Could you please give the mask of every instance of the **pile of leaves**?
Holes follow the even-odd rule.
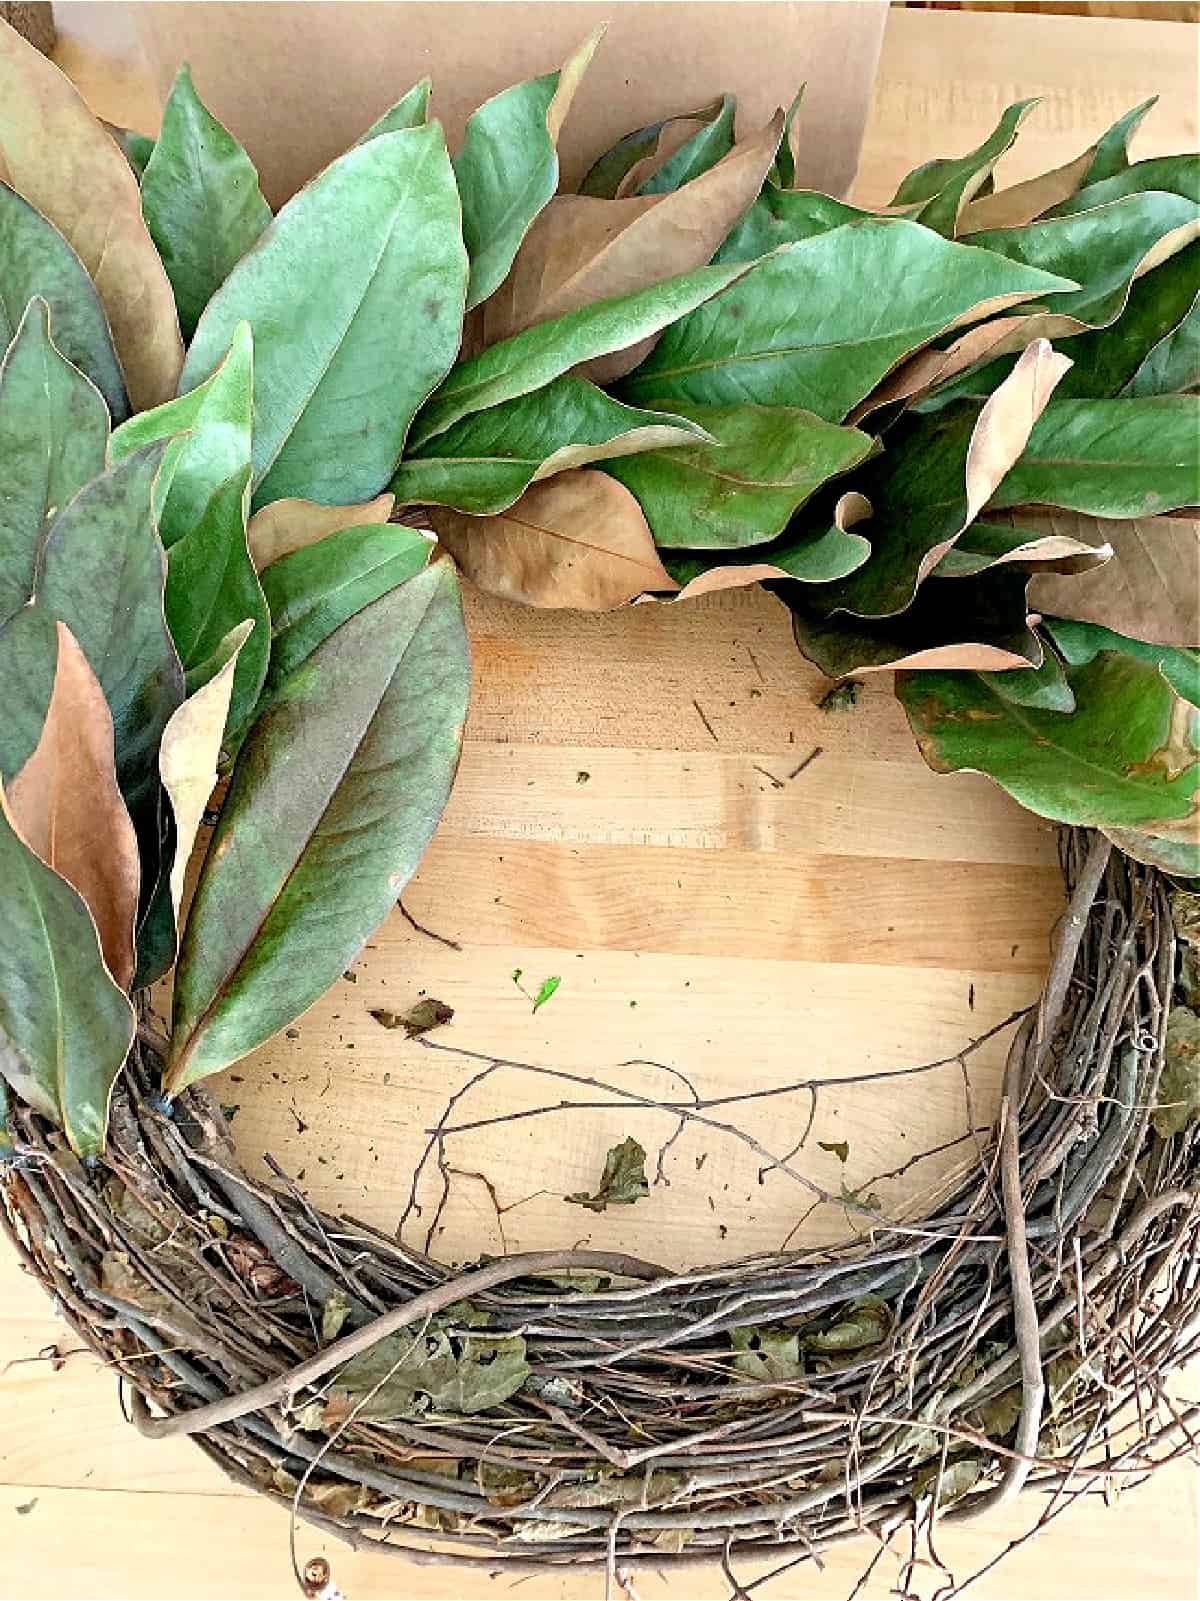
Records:
[[[5,27],[0,39],[0,599],[0,885],[0,1071],[20,1099],[60,1125],[84,1157],[103,1149],[110,1092],[136,1033],[131,995],[175,968],[167,1096],[239,1059],[289,1022],[335,980],[394,903],[438,823],[458,760],[470,675],[456,576],[530,605],[597,608],[765,582],[792,612],[799,647],[831,675],[903,667],[898,690],[930,762],[985,770],[1043,815],[1102,827],[1142,858],[1197,872],[1197,504],[1198,162],[1190,155],[1130,163],[1127,146],[1142,106],[1062,170],[1005,190],[991,176],[1031,104],[1015,105],[977,151],[922,166],[879,213],[797,187],[790,112],[736,139],[731,99],[629,134],[593,165],[578,194],[558,194],[557,136],[598,39],[590,38],[562,69],[507,89],[477,109],[453,158],[421,81],[272,217],[248,155],[179,72],[156,141],[99,124],[59,72]],[[217,778],[229,778],[186,914],[185,877]]]

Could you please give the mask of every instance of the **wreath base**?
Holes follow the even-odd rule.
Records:
[[[719,1561],[739,1594],[731,1563],[782,1555],[790,1566],[869,1529],[885,1542],[901,1527],[981,1514],[1026,1485],[1043,1491],[1038,1526],[1099,1484],[1129,1484],[1193,1448],[1198,1409],[1177,1410],[1166,1380],[1196,1353],[1200,1331],[1200,1134],[1194,1126],[1163,1139],[1152,1131],[1177,965],[1166,881],[1094,836],[1074,833],[1062,841],[1069,901],[1041,999],[1015,1030],[999,1119],[972,1172],[920,1226],[881,1224],[868,1241],[674,1273],[617,1253],[566,1250],[504,1257],[459,1274],[355,1220],[319,1213],[284,1176],[265,1186],[242,1171],[222,1112],[203,1088],[190,1090],[168,1111],[156,1097],[156,1040],[145,1028],[113,1098],[109,1151],[94,1168],[81,1166],[52,1126],[25,1107],[13,1110],[14,1153],[0,1181],[5,1232],[76,1331],[129,1385],[136,1425],[149,1435],[188,1433],[227,1474],[355,1546],[508,1572],[603,1563],[615,1577],[641,1562],[659,1568]],[[330,1381],[349,1358],[407,1330],[397,1367],[435,1333],[461,1361],[478,1317],[492,1335],[521,1339],[530,1371],[516,1394],[479,1412],[372,1417],[369,1392],[346,1398]],[[327,1579],[319,1562],[297,1577],[313,1593]],[[581,1270],[605,1276],[597,1285],[551,1276]]]

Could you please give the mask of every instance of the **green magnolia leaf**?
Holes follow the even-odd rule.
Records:
[[[468,118],[463,145],[452,164],[462,202],[462,232],[471,262],[466,304],[469,310],[490,296],[506,277],[528,228],[558,187],[557,137],[577,88],[602,35],[595,31],[560,70],[513,86],[485,102]]]
[[[1066,675],[1077,705],[1073,715],[1018,705],[998,692],[994,683],[975,673],[899,673],[895,686],[927,763],[937,771],[975,770],[987,773],[1027,808],[1052,820],[1090,826],[1141,828],[1194,818],[1200,774],[1196,739],[1197,713],[1175,694],[1155,666],[1127,654],[1104,651],[1084,666],[1068,667]]]
[[[1194,830],[1191,838],[1172,835],[1154,834],[1124,829],[1107,828],[1101,831],[1120,850],[1135,860],[1158,868],[1169,875],[1190,881],[1200,877],[1200,832]]]
[[[408,130],[422,126],[427,122],[432,79],[425,77],[412,86],[404,95],[367,129],[356,143],[362,144],[385,133]]]
[[[250,463],[253,410],[253,342],[249,324],[241,321],[235,329],[229,351],[209,379],[185,395],[127,420],[111,437],[110,456],[114,464],[153,440],[170,440],[155,487],[155,511],[163,543],[168,548],[195,528],[217,487]]]
[[[1200,648],[1179,648],[1135,639],[1094,623],[1047,616],[1042,623],[1044,629],[1067,664],[1074,667],[1092,663],[1102,652],[1111,651],[1128,655],[1156,667],[1176,694],[1200,709]]]
[[[586,463],[695,441],[706,436],[686,417],[625,406],[585,379],[567,373],[533,392],[471,414],[432,438],[418,453],[403,460],[390,486],[401,504],[444,504],[472,514],[493,514],[510,507],[533,482]]]
[[[1156,1109],[1151,1117],[1155,1132],[1164,1139],[1183,1132],[1200,1118],[1200,1016],[1183,1006],[1175,1006],[1168,1016],[1164,1067],[1159,1082]]]
[[[1149,350],[1121,393],[1131,397],[1200,392],[1200,292],[1198,292],[1177,324]],[[1190,259],[1193,273],[1200,263],[1196,258],[1198,247],[1194,247],[1180,259]]]
[[[1147,517],[1200,503],[1200,454],[1197,450],[1200,399],[1188,395],[1140,399],[1052,400],[1034,426],[1025,450],[992,499],[994,508],[1040,503],[1105,518]]]
[[[735,551],[707,552],[683,551],[663,553],[664,566],[673,579],[694,595],[713,588],[737,587],[737,582],[749,583],[788,578],[807,583],[831,583],[858,569],[868,559],[871,549],[869,541],[856,532],[834,525],[819,531],[796,530],[767,545],[751,547],[743,553]],[[686,593],[675,598],[691,598]]]
[[[111,124],[105,123],[107,129],[124,154],[140,185],[156,141],[151,137],[131,129]]]
[[[184,340],[190,340],[206,304],[271,221],[271,211],[259,188],[257,171],[243,147],[204,107],[195,89],[186,63],[178,71],[163,112],[161,129],[142,177],[142,208],[146,223],[172,283]]]
[[[686,400],[701,405],[791,405],[810,410],[829,421],[840,422],[899,361],[940,334],[1033,295],[1050,295],[1071,288],[1069,281],[1007,263],[990,252],[947,241],[913,222],[871,220],[785,246],[749,269],[740,284],[672,325],[640,368],[623,381],[620,395],[631,402],[670,406]],[[886,281],[890,292],[881,296],[877,287]]]
[[[409,130],[381,135],[339,157],[289,202],[212,298],[198,325],[180,380],[181,393],[191,392],[210,375],[229,348],[239,321],[248,320],[255,330],[254,433],[255,506],[286,496],[339,504],[368,499],[382,490],[395,468],[412,415],[451,365],[460,337],[466,269],[455,184],[439,123]],[[380,331],[398,320],[409,331],[403,340],[385,338]]]
[[[165,616],[186,676],[187,694],[192,695],[213,676],[213,658],[238,624],[250,619],[255,625],[238,654],[227,721],[229,734],[226,745],[235,747],[256,705],[265,675],[270,647],[270,618],[259,578],[250,558],[246,537],[246,510],[250,469],[247,465],[220,486],[194,528],[170,548],[165,596]]]
[[[259,710],[275,700],[292,675],[324,639],[349,618],[427,567],[435,544],[427,533],[398,524],[350,526],[271,564],[263,571],[261,580],[271,618],[270,660]]]
[[[733,149],[736,99],[725,93],[709,107],[695,115],[703,121],[701,127],[630,192],[642,195],[669,193],[711,169]]]
[[[971,234],[971,244],[1028,266],[1073,279],[1081,286],[1073,292],[1056,296],[1048,309],[1094,328],[1108,326],[1122,313],[1134,279],[1150,259],[1158,264],[1195,239],[1200,211],[1196,202],[1174,194],[1154,192],[1132,194],[1074,215],[1049,218],[1018,228],[984,230]]]
[[[785,191],[794,187],[796,174],[794,140],[794,125],[804,98],[806,84],[801,84],[785,112],[782,134],[775,162],[769,175],[771,181]]]
[[[1182,154],[1153,158],[1133,164],[1103,180],[1090,183],[1054,208],[1048,215],[1063,216],[1091,210],[1130,195],[1154,192],[1174,194],[1200,204],[1200,157],[1194,154]]]
[[[844,611],[860,617],[889,617],[906,609],[920,584],[952,548],[961,532],[976,518],[1028,441],[1030,427],[1068,363],[1042,340],[1030,345],[982,411],[967,402],[928,416],[912,417],[889,434],[888,447],[855,481],[874,513],[861,529],[873,546],[870,560],[847,579],[822,591],[818,602],[823,612]]]
[[[467,649],[455,576],[450,563],[438,562],[351,617],[321,643],[284,684],[242,748],[185,929],[176,977],[172,1050],[166,1084],[170,1094],[242,1057],[297,1015],[338,977],[394,904],[426,846],[447,798],[459,753],[469,682]]]
[[[773,540],[784,528],[792,515],[822,484],[862,462],[877,447],[869,435],[829,423],[799,408],[743,406],[707,407],[684,402],[682,413],[714,438],[715,444],[694,443],[608,462],[604,469],[630,489],[640,502],[658,546],[677,548],[738,548]]]
[[[954,237],[963,208],[991,175],[996,163],[1014,141],[1021,123],[1038,100],[1032,99],[1014,103],[1005,110],[996,128],[986,140],[963,158],[931,161],[904,180],[892,203],[898,205],[920,200],[924,202],[915,220],[947,237]]]
[[[1148,113],[1157,103],[1159,96],[1152,96],[1126,113],[1103,134],[1093,148],[1093,157],[1086,175],[1086,184],[1092,184],[1113,176],[1129,167],[1129,143]]]
[[[356,1417],[378,1421],[414,1417],[430,1411],[451,1416],[472,1416],[498,1408],[522,1387],[531,1372],[522,1335],[495,1335],[473,1332],[453,1341],[442,1324],[435,1323],[423,1334],[411,1329],[388,1336],[349,1362],[334,1378],[332,1405],[344,1413],[354,1409]]]
[[[183,698],[183,676],[163,617],[164,557],[152,514],[152,490],[165,448],[161,443],[145,446],[84,487],[60,513],[46,538],[35,598],[50,614],[68,624],[105,692],[113,717],[118,780],[140,839],[144,882],[152,882],[152,842],[157,840],[158,792],[157,752],[165,724]]]
[[[635,1138],[628,1137],[608,1151],[599,1183],[594,1193],[579,1192],[563,1197],[567,1202],[580,1205],[596,1213],[605,1211],[609,1205],[630,1205],[650,1194],[645,1172],[645,1150]]]
[[[755,260],[772,252],[782,245],[801,242],[850,223],[893,220],[848,204],[818,191],[784,189],[769,180],[758,199],[728,236],[714,257],[717,263]]]
[[[6,1083],[0,1077],[0,1165],[9,1160],[14,1155],[14,1142],[11,1123],[11,1108],[9,1092]]]
[[[828,616],[792,596],[785,586],[780,593],[792,612],[794,637],[802,653],[830,678],[882,668],[937,669],[967,669],[994,672],[1041,662],[1043,652],[1029,626],[1026,593],[1029,575],[1000,567],[975,578],[950,580],[931,578],[918,590],[910,606],[901,615],[874,620],[854,618],[840,614]]]
[[[827,1328],[803,1336],[801,1343],[806,1351],[828,1355],[857,1352],[881,1344],[890,1333],[893,1322],[892,1314],[887,1304],[875,1298],[865,1297],[849,1306],[847,1314]]]
[[[85,267],[60,232],[14,190],[0,182],[0,346],[6,347],[15,335],[30,300],[38,295],[49,305],[54,342],[61,354],[91,380],[103,397],[113,419],[118,422],[129,414],[129,402],[103,307]]]
[[[415,419],[407,445],[410,452],[420,451],[430,440],[467,416],[539,389],[581,363],[637,344],[722,292],[749,270],[743,263],[729,266],[701,268],[628,295],[599,301],[527,329],[458,364]]]
[[[1197,241],[1133,282],[1123,312],[1110,326],[1074,336],[1064,348],[1074,364],[1058,390],[1059,398],[1108,398],[1123,393],[1141,394],[1180,393],[1200,383],[1200,245]],[[1150,357],[1178,338],[1173,354],[1160,353],[1151,364]]]
[[[1076,708],[1075,696],[1068,682],[1063,663],[1053,649],[1044,649],[1042,663],[1038,666],[980,675],[996,694],[1015,705],[1071,714]]]
[[[76,1155],[87,1158],[99,1154],[104,1145],[109,1095],[132,1042],[135,1024],[132,1007],[105,968],[95,924],[79,894],[32,851],[18,835],[5,801],[0,793],[0,880],[4,885],[5,934],[0,944],[0,1072],[17,1096],[62,1127]]]
[[[1013,514],[1013,521],[973,522],[939,561],[931,576],[941,577],[971,577],[990,568],[1009,565],[1035,575],[1054,574],[1079,575],[1107,562],[1113,550],[1104,540],[1097,523],[1090,526],[1098,531],[1091,541],[1052,514],[1033,514],[1027,509]]]
[[[0,679],[4,696],[4,714],[0,721],[0,783],[7,784],[17,775],[38,743],[49,707],[57,666],[58,643],[55,619],[44,607],[26,604],[0,627]]]
[[[773,1383],[792,1381],[803,1377],[804,1370],[798,1334],[794,1329],[747,1326],[730,1329],[729,1335],[734,1354],[731,1366],[733,1372],[754,1382]]]
[[[105,403],[95,387],[58,351],[51,339],[49,308],[44,298],[32,299],[0,367],[0,459],[5,480],[0,498],[0,625],[13,615],[31,596],[44,541],[54,517],[90,479],[103,472],[109,425]]]

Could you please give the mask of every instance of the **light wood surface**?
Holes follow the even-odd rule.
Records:
[[[831,715],[815,708],[824,682],[795,655],[782,611],[764,595],[744,594],[593,619],[529,612],[470,597],[477,686],[462,771],[450,810],[405,903],[419,920],[464,944],[456,953],[392,918],[341,985],[284,1037],[220,1081],[247,1161],[269,1149],[319,1202],[394,1228],[425,1129],[464,1074],[458,1059],[405,1045],[370,1019],[369,1007],[402,1009],[426,992],[456,1008],[442,1041],[595,1074],[644,1056],[682,1068],[708,1093],[927,1061],[950,1051],[1035,995],[1059,896],[1052,834],[979,777],[937,778],[924,770],[886,683],[871,683],[854,711]],[[85,1353],[56,1366],[37,1353],[76,1346],[41,1292],[0,1255],[0,1597],[266,1597],[293,1594],[284,1516],[231,1486],[186,1442],[145,1443],[120,1419],[114,1378]],[[857,194],[881,202],[917,161],[971,147],[1019,94],[1046,93],[1011,177],[1067,159],[1123,110],[1157,89],[1164,98],[1139,143],[1143,153],[1195,147],[1194,30],[1175,24],[893,11]],[[586,1238],[684,1263],[776,1246],[794,1225],[805,1201],[778,1173],[759,1185],[756,1160],[735,1142],[690,1135],[672,1150],[663,1187],[631,1210],[594,1217],[562,1204],[562,1194],[591,1184],[612,1141],[632,1131],[649,1147],[663,1134],[652,1116],[592,1111],[476,1132],[453,1148],[460,1177],[433,1248],[447,1259]],[[1083,1502],[971,1592],[983,1598],[1182,1598],[1196,1594],[1196,1521],[1192,1472],[1182,1466],[1113,1506]],[[962,1076],[952,1067],[897,1091],[860,1088],[821,1099],[817,1138],[852,1144],[844,1176],[834,1154],[817,1151],[805,1168],[820,1183],[853,1185],[964,1128]],[[350,1600],[497,1595],[488,1582],[346,1551],[301,1530],[300,1558],[324,1551]],[[104,116],[151,129],[155,112],[146,79],[69,32],[59,56]],[[984,1525],[943,1531],[939,1553],[961,1579],[1029,1526],[1036,1511],[1021,1503]],[[871,1552],[841,1548],[825,1567],[762,1586],[756,1597],[844,1597]],[[474,1118],[559,1097],[515,1074],[485,1086],[468,1105]],[[649,1570],[636,1577],[640,1597],[705,1598],[729,1593],[719,1573],[667,1580]],[[769,1102],[743,1124],[767,1144],[787,1145],[797,1106]],[[887,1205],[907,1206],[957,1159],[954,1150],[887,1188]],[[602,1576],[524,1581],[521,1597],[601,1596]],[[986,1048],[971,1061],[976,1109],[993,1109],[1000,1055]],[[557,973],[562,988],[536,1016],[510,980],[519,966],[532,986]],[[841,1237],[845,1217],[816,1214],[804,1239]],[[896,1581],[900,1559],[885,1558],[867,1595],[884,1596]],[[612,1075],[634,1091],[656,1083],[655,1069],[629,1066]],[[945,1577],[925,1567],[915,1582],[929,1596]],[[474,1172],[488,1175],[504,1213],[501,1219]]]

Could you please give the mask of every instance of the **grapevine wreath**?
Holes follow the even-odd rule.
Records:
[[[558,194],[557,135],[593,48],[481,105],[451,158],[422,81],[273,217],[248,156],[179,72],[156,141],[97,123],[59,72],[7,28],[0,30],[0,778],[0,1058],[5,1094],[0,1215],[13,1246],[80,1335],[121,1373],[143,1434],[188,1434],[232,1476],[354,1544],[502,1572],[595,1563],[621,1584],[641,1565],[721,1564],[737,1596],[747,1559],[804,1562],[861,1533],[932,1542],[936,1519],[972,1517],[1035,1485],[1043,1523],[1081,1493],[1132,1483],[1194,1446],[1197,1415],[1167,1383],[1198,1346],[1200,1144],[1198,462],[1200,162],[1193,155],[1129,161],[1140,105],[1066,166],[1008,188],[991,177],[1032,104],[1014,104],[977,150],[922,165],[877,212],[797,187],[790,112],[735,140],[731,99],[630,133],[595,162],[577,194]],[[223,1114],[203,1083],[291,1022],[335,980],[396,902],[442,814],[458,757],[470,679],[457,576],[527,605],[595,609],[763,583],[791,613],[798,648],[833,679],[888,668],[924,756],[936,770],[981,770],[1061,831],[1067,899],[1041,1001],[1015,1022],[997,1125],[917,1224],[886,1217],[872,1193],[845,1192],[854,1243],[681,1271],[610,1252],[568,1249],[493,1258],[454,1272],[398,1239],[314,1209],[280,1171],[266,1184],[240,1168]],[[611,1152],[593,1207],[642,1193],[645,1155],[632,1139]],[[690,1088],[661,1103],[680,1119],[729,1126]],[[161,1032],[147,993],[173,967],[170,1029]],[[803,1116],[788,1155],[760,1153],[802,1180]],[[189,908],[184,869],[207,837]],[[313,1594],[330,1580],[319,1562],[300,1575]]]

